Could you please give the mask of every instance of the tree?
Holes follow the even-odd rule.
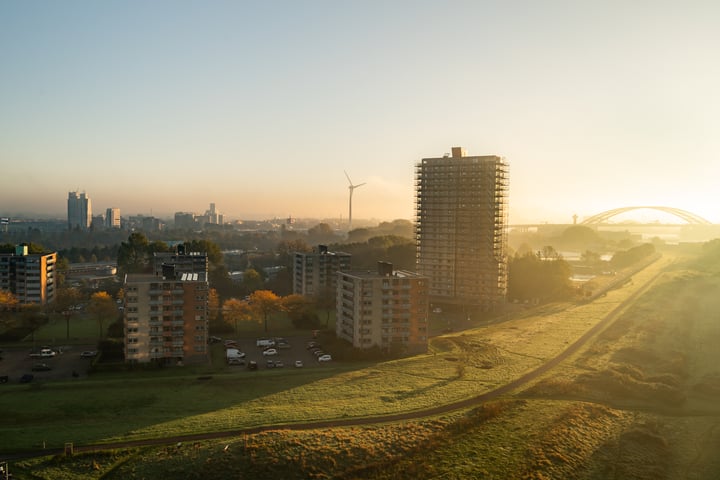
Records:
[[[95,317],[99,328],[99,338],[103,338],[103,327],[105,320],[109,318],[114,320],[117,315],[117,309],[111,296],[106,291],[102,291],[91,294],[90,300],[87,311]]]
[[[81,292],[75,288],[71,288],[62,287],[57,290],[54,304],[53,305],[55,312],[62,314],[65,319],[66,325],[66,339],[70,340],[70,320],[75,311],[74,306],[78,304],[81,300],[82,296]]]
[[[121,274],[132,273],[140,273],[147,272],[150,267],[149,256],[149,243],[144,234],[137,232],[133,232],[129,237],[127,242],[122,242],[118,250],[117,261],[118,269]]]
[[[217,290],[211,287],[208,292],[208,300],[209,322],[213,322],[216,321],[219,315],[220,305],[220,299]]]
[[[214,242],[207,240],[191,240],[184,242],[185,250],[187,252],[203,252],[207,254],[209,263],[214,267],[223,264],[223,255],[219,246]]]
[[[267,290],[257,290],[250,295],[248,301],[254,312],[263,320],[264,326],[264,331],[268,332],[268,319],[271,314],[280,311],[281,307],[280,298],[274,292]]]
[[[12,292],[5,290],[0,289],[0,309],[5,310],[14,308],[18,304],[18,300],[16,296]]]
[[[309,328],[316,327],[318,322],[317,314],[315,312],[313,308],[313,302],[301,295],[295,294],[291,294],[281,298],[281,304],[282,310],[286,312],[293,324],[297,328]]]
[[[568,298],[572,294],[571,269],[568,263],[560,257],[554,260],[542,260],[537,255],[530,253],[525,255],[512,257],[509,263],[508,288],[508,295],[511,300],[517,300],[526,301],[535,299],[544,301]]]
[[[307,230],[309,244],[317,244],[330,243],[337,240],[338,238],[335,234],[330,226],[326,223],[321,223]]]
[[[258,271],[252,268],[249,268],[244,271],[242,283],[243,291],[247,293],[251,293],[261,288],[263,284],[263,280],[262,277]]]
[[[234,325],[235,334],[238,332],[238,322],[255,321],[258,319],[248,301],[241,300],[234,298],[230,298],[223,303],[222,310],[225,321]]]
[[[35,331],[43,324],[47,321],[47,316],[42,310],[41,306],[36,304],[27,304],[22,306],[21,313],[20,311],[21,324],[29,329],[31,332],[32,343],[36,340],[34,338]]]
[[[319,289],[314,299],[316,307],[320,310],[325,311],[326,315],[326,323],[325,325],[327,329],[329,324],[330,314],[336,307],[336,293],[334,289],[330,286],[327,285]]]

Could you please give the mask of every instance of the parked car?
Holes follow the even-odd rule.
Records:
[[[32,374],[23,374],[20,378],[20,383],[28,383],[32,381],[34,377]]]
[[[227,360],[228,365],[237,365],[244,366],[246,363],[244,359],[237,357],[228,357]]]
[[[221,342],[223,340],[219,337],[215,336],[212,336],[208,337],[208,343],[212,344]]]
[[[56,356],[56,352],[49,348],[44,347],[39,351],[30,353],[30,357],[35,358],[48,358]]]
[[[309,350],[315,348],[319,348],[320,346],[321,345],[317,342],[311,341],[309,343],[308,341],[306,348]]]
[[[332,360],[332,359],[331,355],[327,354],[325,354],[320,356],[319,356],[317,360],[320,362],[328,362]]]
[[[319,357],[326,354],[321,350],[316,350],[318,351],[314,351],[313,354],[315,357]]]
[[[266,362],[266,367],[269,368],[275,368],[275,363],[272,359],[268,359]]]
[[[253,360],[251,360],[248,364],[247,368],[250,370],[257,370],[258,368],[257,362]]]
[[[302,368],[304,365],[302,360],[296,360],[294,364],[296,368]]]
[[[246,356],[247,355],[236,348],[227,348],[226,351],[226,357],[229,358],[245,358]]]
[[[98,352],[94,351],[84,351],[79,355],[83,358],[91,358],[96,356]]]
[[[277,349],[273,348],[268,348],[262,352],[263,354],[263,356],[273,356],[278,354],[278,353]]]
[[[280,360],[277,360],[273,363],[275,363],[275,368],[282,368],[284,367],[284,363]]]
[[[45,363],[37,363],[30,369],[35,372],[42,371],[47,371],[52,370],[52,367]]]
[[[259,347],[274,347],[275,345],[275,341],[271,339],[257,339],[256,342],[256,346]]]

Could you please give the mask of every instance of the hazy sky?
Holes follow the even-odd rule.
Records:
[[[638,205],[662,205],[683,208],[720,223],[717,191],[720,171],[720,3],[715,1],[525,1],[315,0],[263,1],[3,0],[0,9],[0,216],[32,211],[65,215],[68,190],[87,191],[96,212],[118,206],[124,214],[171,214],[176,211],[204,212],[213,201],[221,212],[232,218],[305,217],[347,217],[347,171],[355,183],[368,182],[354,193],[354,218],[413,218],[413,167],[420,158],[441,156],[453,146],[464,146],[471,155],[497,154],[506,157],[511,166],[510,222],[570,222],[573,214],[586,217],[611,208]]]

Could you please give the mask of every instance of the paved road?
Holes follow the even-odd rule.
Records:
[[[544,364],[509,383],[494,390],[464,400],[427,409],[390,415],[288,424],[278,424],[239,429],[143,440],[75,446],[74,452],[83,452],[157,445],[164,445],[214,439],[227,438],[273,430],[308,430],[322,428],[367,425],[381,423],[419,419],[475,406],[509,393],[540,377],[574,354],[591,339],[615,320],[631,304],[649,289],[662,272],[660,272],[651,279],[641,288],[618,306],[603,319],[561,353]],[[6,456],[0,460],[9,460],[62,454],[64,449],[46,449]]]

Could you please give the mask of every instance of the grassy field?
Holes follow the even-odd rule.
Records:
[[[430,354],[370,365],[336,363],[321,369],[307,369],[303,371],[260,371],[251,376],[245,372],[216,374],[211,381],[198,380],[196,375],[214,372],[194,369],[191,376],[184,376],[182,370],[145,372],[93,378],[85,382],[55,382],[5,386],[0,397],[0,409],[8,414],[4,430],[7,434],[0,437],[0,451],[35,448],[39,445],[58,447],[69,441],[79,444],[111,442],[177,435],[185,433],[236,429],[261,425],[384,415],[424,409],[465,399],[491,390],[538,366],[558,353],[618,305],[640,285],[663,268],[666,261],[660,261],[637,275],[636,283],[630,283],[595,302],[567,309],[554,305],[544,307],[523,318],[433,339]]]
[[[656,287],[631,305],[597,339],[542,380],[511,397],[470,410],[411,422],[297,432],[279,431],[180,446],[148,448],[80,455],[72,458],[26,460],[13,465],[22,471],[34,470],[34,478],[157,478],[161,472],[191,478],[220,478],[229,471],[259,478],[534,478],[678,478],[679,472],[692,472],[692,478],[717,478],[720,468],[713,455],[720,441],[717,401],[720,391],[719,355],[712,346],[720,333],[718,322],[720,278],[678,268],[662,276]],[[421,409],[477,395],[532,369],[559,352],[670,264],[668,257],[634,276],[632,281],[587,305],[553,305],[527,312],[519,318],[433,339],[430,354],[378,364],[336,366],[299,375],[268,371],[250,378],[236,374],[215,375],[209,383],[185,375],[164,376],[148,371],[136,378],[105,377],[74,385],[58,383],[35,386],[11,386],[0,395],[0,406],[15,423],[3,425],[2,450],[39,445],[40,441],[88,443],[308,420],[375,415]]]

